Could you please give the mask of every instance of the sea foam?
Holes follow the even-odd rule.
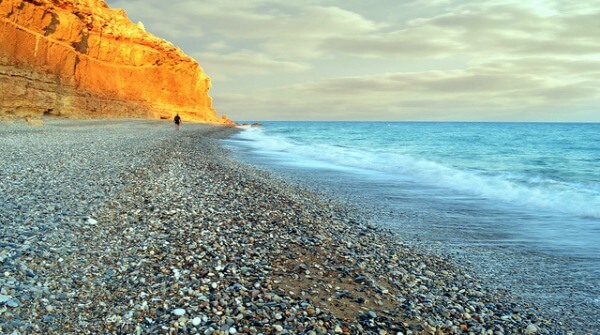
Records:
[[[395,151],[393,146],[383,147],[363,145],[359,148],[352,147],[352,142],[344,143],[338,139],[329,144],[322,141],[315,143],[309,138],[294,137],[283,133],[270,133],[268,128],[260,127],[246,127],[244,131],[235,136],[236,140],[243,141],[245,145],[260,153],[277,157],[281,164],[300,165],[342,170],[367,177],[374,176],[387,178],[391,181],[408,179],[414,182],[462,193],[466,195],[479,197],[485,200],[509,203],[518,206],[524,206],[594,218],[600,218],[600,190],[598,185],[559,180],[535,174],[526,174],[519,171],[502,171],[460,167]]]

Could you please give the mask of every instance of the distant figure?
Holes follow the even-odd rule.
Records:
[[[174,118],[174,122],[176,126],[176,130],[179,130],[180,122],[181,124],[181,119],[179,115],[177,113],[176,116]]]

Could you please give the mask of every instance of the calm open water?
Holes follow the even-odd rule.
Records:
[[[263,127],[243,127],[244,131],[225,141],[246,162],[282,173],[347,196],[373,212],[377,221],[397,231],[406,239],[432,249],[450,254],[493,284],[510,288],[516,295],[538,304],[556,315],[563,316],[576,326],[600,333],[600,124],[538,123],[446,123],[424,122],[265,122]]]

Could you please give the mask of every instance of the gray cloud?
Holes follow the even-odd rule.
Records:
[[[600,44],[597,35],[600,13],[590,2],[556,1],[547,2],[512,0],[444,0],[382,1],[377,7],[357,0],[304,1],[287,3],[273,0],[220,0],[167,2],[155,0],[110,0],[111,7],[124,7],[134,21],[141,20],[149,31],[168,39],[198,60],[213,79],[214,88],[211,92],[217,110],[238,119],[376,119],[447,120],[539,120],[546,114],[550,120],[600,120],[600,115],[595,106],[600,105]]]
[[[305,71],[311,68],[307,63],[300,63],[271,59],[262,54],[244,51],[227,54],[207,53],[202,53],[192,54],[195,58],[200,60],[204,67],[209,68],[212,76],[226,80],[236,76],[247,75],[266,75],[275,72],[292,72]]]
[[[401,73],[328,79],[287,87],[261,94],[262,98],[271,97],[272,101],[268,104],[276,104],[288,110],[296,110],[298,102],[291,97],[310,97],[310,102],[300,103],[308,110],[328,111],[326,117],[346,115],[345,118],[364,119],[375,114],[387,119],[397,119],[410,118],[419,115],[418,119],[454,119],[462,117],[469,119],[492,120],[503,113],[530,115],[531,111],[542,108],[553,110],[558,106],[583,105],[594,105],[600,97],[600,87],[592,82],[566,82],[548,79],[543,76],[516,72],[510,68],[502,72],[499,68],[490,73],[485,66],[465,70],[451,71],[430,71],[410,73]],[[471,114],[477,111],[481,114]]]
[[[207,1],[199,2],[190,0],[174,2],[130,0],[126,2],[122,0],[108,2],[114,7],[126,7],[132,18],[145,22],[151,32],[176,40],[204,36],[210,39],[222,39],[233,41],[247,50],[251,45],[258,50],[267,51],[276,56],[319,57],[323,55],[318,46],[322,40],[334,36],[348,36],[364,34],[378,29],[381,25],[367,19],[356,13],[334,6],[322,6],[309,3],[283,3],[271,1]]]
[[[422,56],[437,57],[455,54],[468,54],[472,57],[478,54],[501,53],[513,53],[535,55],[567,55],[600,54],[600,45],[597,33],[600,20],[600,12],[581,14],[566,14],[550,16],[544,16],[529,9],[516,6],[488,6],[479,3],[477,6],[462,6],[455,11],[428,18],[420,18],[397,23],[398,29],[390,32],[388,27],[384,30],[360,36],[332,37],[320,46],[328,50],[369,57],[409,57]]]

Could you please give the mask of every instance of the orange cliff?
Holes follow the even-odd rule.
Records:
[[[16,117],[50,115],[78,118],[132,117],[137,118],[172,118],[177,112],[185,120],[227,124],[232,122],[225,117],[218,117],[209,96],[210,80],[196,61],[168,42],[146,32],[141,24],[133,24],[121,9],[110,9],[103,0],[0,0],[0,117]]]

